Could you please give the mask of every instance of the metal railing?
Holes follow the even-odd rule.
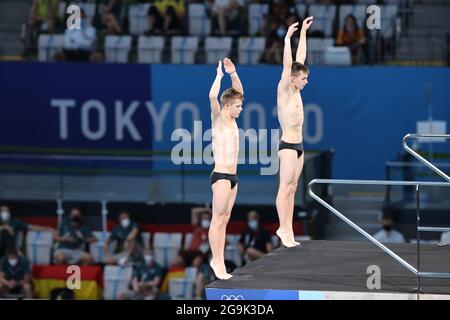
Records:
[[[420,226],[420,187],[450,187],[450,177],[443,172],[431,163],[418,154],[407,145],[407,140],[411,138],[429,137],[450,139],[450,135],[431,135],[407,134],[403,139],[403,145],[404,149],[442,177],[449,182],[432,182],[410,181],[362,180],[347,180],[325,179],[314,179],[308,185],[308,192],[310,196],[341,219],[398,262],[404,267],[417,276],[417,294],[421,293],[421,289],[420,278],[450,278],[450,273],[424,272],[420,272],[420,232],[449,232],[450,228],[438,227]],[[312,186],[318,184],[360,185],[396,186],[415,186],[416,192],[417,246],[417,269],[364,230],[312,191]]]
[[[435,138],[450,139],[450,134],[443,135],[431,134],[406,134],[403,139],[402,145],[405,151],[409,153],[426,166],[438,174],[447,181],[450,182],[450,176],[449,176],[442,171],[411,148],[407,145],[407,141],[412,138],[416,139],[421,138]]]

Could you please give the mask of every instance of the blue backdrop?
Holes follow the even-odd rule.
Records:
[[[215,75],[215,66],[77,64],[4,63],[0,64],[0,146],[11,146],[51,148],[81,148],[93,150],[110,149],[117,151],[169,151],[177,142],[171,141],[172,131],[176,128],[192,129],[193,120],[203,120],[203,131],[210,127],[208,92]],[[404,134],[416,131],[416,123],[428,118],[424,89],[425,81],[431,84],[434,120],[450,121],[450,68],[359,67],[355,68],[312,67],[309,83],[302,93],[305,110],[304,140],[306,149],[335,149],[334,178],[362,178],[377,179],[384,178],[384,161],[393,160],[401,149],[401,141]],[[237,67],[245,90],[244,111],[238,121],[241,127],[274,129],[279,127],[275,111],[276,101],[276,87],[282,69],[273,66]],[[435,146],[435,151],[449,149],[447,144]],[[222,89],[231,85],[229,79],[224,77]]]

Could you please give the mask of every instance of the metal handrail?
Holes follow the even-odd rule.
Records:
[[[417,186],[429,186],[450,187],[450,183],[442,182],[430,182],[408,181],[365,180],[346,180],[324,179],[313,179],[308,185],[308,192],[310,196],[353,228],[393,258],[416,276],[429,277],[437,277],[450,278],[450,273],[421,273],[414,267],[392,251],[345,216],[339,211],[317,195],[312,190],[312,186],[316,184],[329,184],[352,185],[368,185],[391,186]]]
[[[419,138],[439,138],[450,139],[450,134],[441,135],[435,134],[406,134],[403,139],[402,144],[403,147],[405,151],[406,151],[416,158],[416,159],[420,161],[426,166],[438,174],[447,181],[450,182],[450,177],[430,162],[416,152],[407,145],[407,141],[412,138],[416,139]]]

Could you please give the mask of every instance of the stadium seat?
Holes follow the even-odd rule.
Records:
[[[261,30],[264,21],[263,20],[265,15],[267,15],[269,7],[268,4],[250,4],[248,7],[248,34],[251,36],[257,35]]]
[[[308,38],[307,41],[308,42],[307,63],[309,65],[319,65],[323,64],[324,58],[324,53],[326,49],[326,48],[330,47],[334,45],[334,39],[332,38]]]
[[[226,246],[224,256],[225,256],[225,260],[228,260],[233,261],[239,268],[242,264],[242,259],[237,250],[237,244],[239,240],[240,236],[241,235],[235,234],[227,234],[226,237],[228,243]]]
[[[299,22],[302,23],[303,19],[306,18],[307,9],[307,5],[303,3],[299,3],[301,4],[296,4],[295,7],[298,16],[300,20]]]
[[[173,279],[169,280],[169,295],[173,300],[182,299],[180,300],[192,299],[193,297],[194,287],[194,283],[187,278],[175,278],[177,279]]]
[[[186,251],[189,247],[192,241],[193,234],[191,233],[186,233],[184,236],[184,246],[183,246]]]
[[[398,12],[398,6],[394,5],[388,5],[384,6],[381,6],[381,34],[387,39],[391,38],[395,35],[397,18]]]
[[[109,300],[116,300],[120,294],[128,291],[128,288],[132,278],[132,267],[128,267],[108,266],[110,265],[104,267],[104,290],[103,295],[104,299]]]
[[[138,41],[138,63],[161,63],[162,55],[165,43],[164,37],[160,36],[139,36]]]
[[[95,263],[102,263],[104,259],[104,246],[106,241],[109,237],[110,236],[110,232],[97,231],[93,231],[94,236],[96,237],[98,241],[90,244],[89,248],[90,252],[91,255]]]
[[[150,27],[149,23],[148,14],[147,14],[149,9],[152,4],[148,3],[141,3],[137,4],[130,5],[128,14],[129,24],[129,30],[130,34],[135,35],[140,35],[148,31]]]
[[[194,64],[195,60],[195,55],[197,51],[198,47],[198,37],[188,37],[174,36],[171,40],[171,53],[172,60],[171,58],[172,63],[177,64]]]
[[[316,31],[321,31],[327,37],[331,37],[333,33],[333,22],[335,17],[336,11],[336,6],[332,5],[310,5],[309,10],[309,15],[314,17],[314,22],[309,29],[309,33]]]
[[[169,282],[169,294],[172,299],[193,299],[194,288],[198,271],[196,267],[189,267],[185,269],[186,276],[183,278],[171,279]]]
[[[325,65],[336,66],[347,66],[351,65],[351,55],[350,51],[348,47],[329,47],[325,49],[324,56],[324,63]]]
[[[105,39],[105,49],[106,61],[109,62],[128,63],[129,53],[131,49],[132,36],[122,36],[108,35]]]
[[[189,34],[199,36],[206,36],[211,34],[211,20],[208,16],[206,10],[206,4],[192,3],[188,7],[188,16]]]
[[[27,250],[27,256],[31,264],[41,265],[50,264],[51,260],[51,251],[53,243],[53,236],[51,232],[47,231],[29,231],[26,238]]]
[[[147,232],[143,232],[141,233],[142,237],[145,251],[150,249],[150,243],[151,233]]]
[[[52,61],[55,53],[62,51],[64,44],[64,34],[57,34],[53,35],[49,34],[41,34],[38,39],[38,60],[42,62],[48,61]]]
[[[162,233],[156,232],[154,235],[154,239],[153,244],[155,261],[164,268],[168,268],[170,264],[174,259],[177,255],[180,248],[182,244],[182,233]]]
[[[261,57],[265,49],[265,43],[266,39],[261,37],[250,38],[244,37],[240,37],[238,43],[238,48],[239,64],[258,64]]]
[[[207,64],[217,64],[219,60],[223,60],[226,57],[228,57],[231,50],[232,44],[232,37],[206,37],[205,42],[206,60]]]

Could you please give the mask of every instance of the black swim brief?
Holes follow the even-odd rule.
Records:
[[[297,158],[301,157],[301,156],[303,153],[303,143],[289,143],[285,142],[282,140],[280,140],[279,145],[279,151],[283,149],[291,149],[297,151]]]
[[[238,179],[236,174],[219,173],[213,171],[210,176],[211,186],[217,181],[222,179],[229,180],[231,184],[231,189],[233,189],[236,185],[238,183]]]

